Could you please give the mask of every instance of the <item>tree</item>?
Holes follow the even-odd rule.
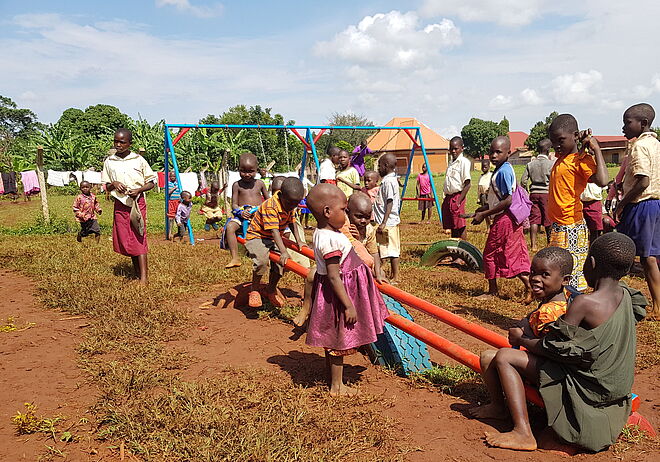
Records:
[[[508,120],[505,118],[498,123],[492,121],[484,120],[476,118],[472,118],[467,125],[462,128],[461,133],[465,149],[465,153],[474,158],[479,158],[488,153],[492,141],[496,136],[508,135]]]
[[[656,132],[658,135],[659,138],[660,136],[660,127],[656,127],[651,129]]]
[[[529,136],[525,142],[526,146],[531,150],[535,150],[538,142],[545,138],[549,137],[548,133],[548,129],[553,120],[559,115],[555,110],[546,117],[544,121],[538,121],[530,130]]]
[[[17,104],[10,98],[0,95],[0,166],[8,170],[20,170],[32,166],[34,160],[30,158],[28,151],[30,142],[30,138],[39,133],[44,126],[37,121],[37,116],[29,109],[18,108]]]
[[[350,144],[353,148],[377,131],[375,130],[334,130],[327,136],[323,135],[317,144],[318,152],[324,152],[329,145],[336,145],[338,141],[342,140]],[[349,112],[343,113],[333,112],[326,123],[330,126],[374,126],[374,123],[365,116]]]

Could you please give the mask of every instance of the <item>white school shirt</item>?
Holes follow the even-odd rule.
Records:
[[[602,193],[605,188],[601,187],[594,183],[588,183],[581,195],[580,200],[584,202],[589,202],[597,200],[602,201]]]
[[[392,209],[385,226],[397,226],[400,222],[399,210],[400,208],[400,197],[398,179],[397,181],[396,173],[393,172],[382,178],[380,187],[373,206],[373,216],[377,224],[382,224],[388,199],[392,199],[393,204]]]
[[[334,256],[340,256],[340,265],[345,260],[352,248],[352,246],[348,238],[341,232],[327,229],[316,229],[313,235],[313,246],[316,265],[316,272],[320,275],[327,275],[327,268],[325,260]]]
[[[319,172],[319,181],[326,180],[336,180],[336,170],[335,166],[331,160],[327,158],[320,163]]]
[[[143,157],[133,152],[131,152],[123,159],[115,154],[111,155],[105,159],[101,177],[104,184],[118,181],[124,184],[128,190],[133,189],[140,188],[150,182],[157,183],[157,176]],[[110,194],[127,206],[128,195],[120,193],[117,189],[113,189]]]
[[[443,188],[444,195],[450,195],[458,193],[462,191],[464,186],[464,182],[471,179],[471,171],[472,163],[461,153],[457,158],[448,165]]]

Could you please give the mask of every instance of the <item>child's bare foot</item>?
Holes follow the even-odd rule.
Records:
[[[293,319],[294,326],[301,327],[304,325],[308,318],[310,313],[310,307],[307,306],[306,307],[304,303],[299,313]]]
[[[499,296],[499,293],[492,293],[488,292],[475,297],[475,299],[480,300],[490,300]]]
[[[468,410],[468,414],[473,418],[482,419],[505,420],[509,418],[509,414],[507,409],[501,406],[496,405],[491,403],[475,407]]]
[[[330,388],[330,395],[333,396],[354,396],[358,394],[358,390],[355,388],[349,387],[343,384],[337,389]]]
[[[507,433],[493,432],[495,433],[485,432],[486,441],[491,446],[517,450],[532,451],[537,449],[537,442],[532,434],[526,434],[516,431],[512,431]]]
[[[273,292],[268,292],[266,295],[271,304],[275,307],[280,308],[284,306],[286,302],[286,298],[284,296],[279,290],[280,289],[275,289],[275,291]]]
[[[236,267],[240,267],[241,265],[241,261],[239,260],[234,260],[232,259],[225,267],[225,269],[235,268]]]

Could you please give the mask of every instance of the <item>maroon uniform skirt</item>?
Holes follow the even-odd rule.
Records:
[[[148,250],[146,232],[146,201],[143,195],[138,199],[138,205],[145,222],[145,234],[142,236],[132,227],[130,219],[131,207],[126,206],[119,200],[114,200],[113,247],[114,251],[122,255],[128,256],[132,257],[147,254]]]
[[[603,231],[603,224],[602,203],[599,199],[594,201],[582,202],[583,206],[583,215],[588,228],[591,231]]]
[[[456,193],[454,194],[445,196],[441,207],[442,215],[442,223],[444,229],[460,229],[466,227],[466,219],[461,217],[460,215],[465,213],[465,208],[466,200],[460,201],[461,193]]]

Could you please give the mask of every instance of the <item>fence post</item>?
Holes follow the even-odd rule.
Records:
[[[37,146],[37,154],[36,159],[37,173],[40,190],[41,201],[42,205],[42,210],[45,223],[48,224],[50,223],[49,209],[47,196],[46,185],[43,166],[43,146]]]

